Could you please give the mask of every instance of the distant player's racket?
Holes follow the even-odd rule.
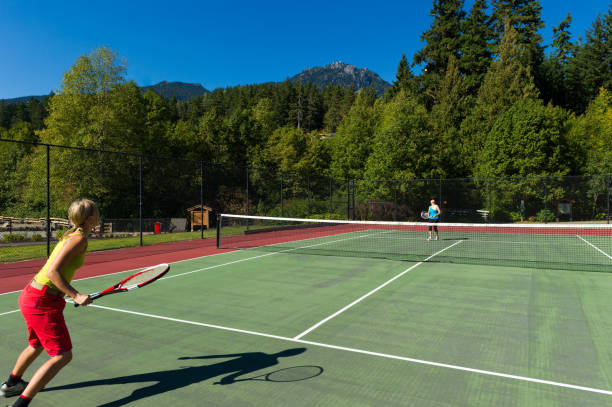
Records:
[[[261,375],[244,379],[233,380],[231,383],[237,382],[254,380],[274,382],[291,382],[305,380],[313,378],[322,374],[323,368],[319,366],[296,366],[277,370]],[[226,384],[222,382],[216,382],[213,384]]]
[[[426,220],[430,219],[429,214],[429,212],[427,211],[422,211],[421,214],[421,218]]]
[[[93,300],[111,294],[130,291],[147,285],[157,280],[169,271],[170,266],[167,264],[160,264],[158,265],[146,268],[132,275],[127,278],[103,291],[91,294],[90,297]],[[80,305],[75,303],[75,308]]]

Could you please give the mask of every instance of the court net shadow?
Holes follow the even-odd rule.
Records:
[[[191,357],[187,356],[178,358],[180,360],[232,359],[217,363],[198,366],[188,367],[138,374],[95,380],[79,382],[66,385],[50,387],[41,391],[50,391],[76,389],[95,386],[149,382],[157,382],[154,384],[134,390],[131,394],[118,400],[99,405],[99,407],[109,407],[122,406],[132,402],[161,394],[221,376],[223,376],[213,384],[228,385],[247,380],[244,376],[279,364],[279,358],[296,356],[305,352],[307,348],[293,348],[272,354],[261,352],[251,352],[232,354],[208,355]],[[323,368],[317,367],[322,372]]]

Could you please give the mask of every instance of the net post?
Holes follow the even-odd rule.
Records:
[[[47,233],[46,240],[46,245],[47,257],[51,256],[50,255],[50,147],[47,143],[46,148],[46,235]]]

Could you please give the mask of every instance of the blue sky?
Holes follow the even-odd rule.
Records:
[[[336,60],[373,70],[389,83],[393,81],[401,54],[405,52],[410,62],[414,53],[421,49],[420,35],[431,23],[430,11],[433,1],[340,1],[300,0],[286,1],[208,1],[108,0],[103,2],[73,1],[0,0],[0,98],[47,94],[60,86],[63,73],[81,56],[102,45],[110,47],[126,59],[128,77],[141,85],[152,85],[163,80],[201,83],[206,89],[283,80],[309,67],[326,65]],[[545,28],[541,31],[546,45],[551,42],[552,30],[570,12],[573,18],[571,30],[574,36],[584,35],[599,13],[606,14],[609,0],[540,0]],[[466,0],[466,10],[471,7],[473,0]]]

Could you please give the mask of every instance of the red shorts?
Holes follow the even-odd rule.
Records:
[[[39,290],[28,284],[19,297],[19,306],[22,314],[25,320],[28,333],[28,341],[30,345],[35,348],[42,346],[50,356],[56,356],[72,349],[72,345],[69,333],[64,319],[63,312],[66,303],[62,296],[56,296],[45,292],[45,289]]]

